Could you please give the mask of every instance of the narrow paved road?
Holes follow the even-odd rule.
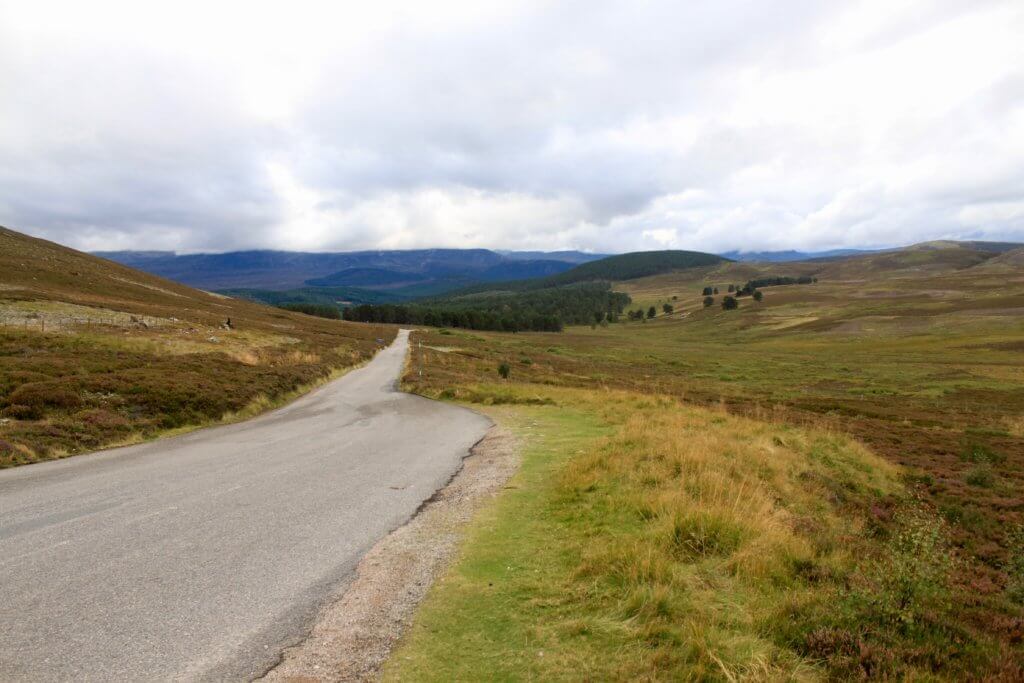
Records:
[[[490,422],[471,411],[397,392],[396,385],[409,343],[406,331],[369,364],[281,409],[245,423],[200,431],[178,438],[0,472],[0,681],[252,679],[276,661],[283,647],[300,639],[323,602],[344,587],[360,557],[377,540],[410,517],[456,471],[469,448],[485,434]]]

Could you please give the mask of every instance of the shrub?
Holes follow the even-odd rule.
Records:
[[[729,287],[728,288],[727,291],[730,293],[734,292],[736,288],[735,285],[731,284],[727,286]]]
[[[703,306],[706,308],[712,306],[714,303],[714,298],[711,296],[706,296],[703,300]]]
[[[981,488],[991,488],[995,482],[995,476],[990,466],[986,463],[972,468],[967,472],[965,479],[967,484]]]
[[[651,305],[653,306],[650,306],[647,312],[647,318],[651,319],[652,318],[656,317],[657,313],[655,306]]]
[[[75,418],[80,420],[85,424],[106,429],[118,429],[128,426],[128,421],[120,415],[109,410],[99,408],[82,411],[76,414]]]
[[[947,607],[949,592],[949,578],[953,568],[953,558],[942,523],[926,511],[918,508],[898,514],[897,521],[898,529],[888,543],[887,552],[870,566],[867,576],[875,588],[865,599],[876,616],[889,623],[907,627],[922,619],[927,612]]]
[[[712,294],[713,292],[713,288],[709,286],[708,287],[704,287],[702,291],[702,295],[707,296]]]
[[[674,307],[670,304],[666,303],[662,305],[662,309],[665,314],[668,315],[672,314],[674,311]]]
[[[28,420],[39,419],[42,415],[42,411],[37,407],[29,406],[18,404],[14,404],[6,407],[0,413],[5,417],[20,420]]]
[[[759,290],[757,290],[753,292],[753,298],[754,300],[759,302],[763,300],[763,293]]]
[[[506,363],[502,362],[498,367],[497,371],[500,376],[504,379],[508,379],[510,372],[510,366]]]
[[[38,409],[45,408],[69,409],[79,407],[82,402],[80,396],[54,382],[41,382],[24,384],[13,391],[9,397],[9,403],[23,405]]]
[[[961,455],[961,459],[969,462],[981,464],[999,464],[1005,461],[1005,456],[992,450],[983,444],[969,444]]]
[[[725,296],[722,301],[721,305],[723,310],[733,310],[738,308],[738,303],[735,297],[731,296]]]

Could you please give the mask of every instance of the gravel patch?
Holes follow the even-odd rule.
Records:
[[[359,563],[355,577],[338,600],[323,609],[306,640],[282,653],[282,661],[259,680],[298,683],[326,681],[364,681],[377,679],[383,664],[411,622],[416,608],[433,582],[445,569],[457,551],[464,527],[480,507],[502,489],[520,464],[517,444],[511,433],[496,425],[463,461],[463,466],[447,486],[436,493],[409,522],[378,542]]]

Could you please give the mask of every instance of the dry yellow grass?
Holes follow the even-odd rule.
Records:
[[[934,575],[941,594],[945,573],[918,571],[915,554],[886,539],[899,537],[899,511],[918,509],[902,485],[900,469],[838,432],[745,418],[663,397],[622,391],[576,390],[534,385],[476,384],[461,391],[494,416],[515,429],[527,443],[522,472],[492,510],[480,518],[458,564],[430,595],[407,645],[394,656],[386,680],[808,680],[878,674],[892,677],[930,675],[929,661],[942,662],[948,677],[977,664],[986,641],[964,645],[940,626],[911,636],[901,630],[903,617],[928,623],[943,607],[921,588]],[[898,617],[875,606],[894,603],[888,584],[875,580],[879,573],[897,575],[910,596]],[[940,545],[925,553],[941,555]]]

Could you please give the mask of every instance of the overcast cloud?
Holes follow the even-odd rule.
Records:
[[[943,238],[1024,240],[1024,3],[971,1],[761,2],[518,2],[226,3],[53,2],[0,0],[0,224],[85,249],[160,249],[216,251],[250,248],[333,250],[438,246],[616,251],[673,247],[705,250],[872,247]]]

